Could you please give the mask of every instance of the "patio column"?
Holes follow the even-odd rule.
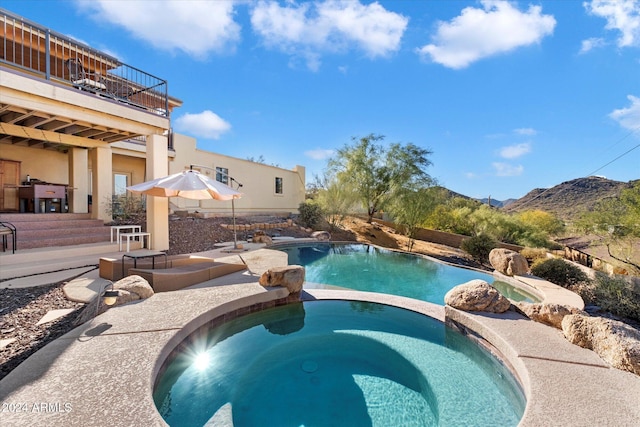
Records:
[[[68,153],[69,163],[69,185],[70,189],[68,198],[69,208],[69,212],[76,213],[88,213],[88,207],[89,182],[88,177],[88,150],[81,147],[71,147]]]
[[[111,209],[111,200],[113,191],[112,174],[112,151],[110,147],[97,147],[90,150],[92,170],[92,210],[91,217],[94,219],[100,219],[106,222],[112,222]]]
[[[147,232],[151,233],[153,250],[165,250],[169,249],[169,226],[168,222],[169,206],[168,198],[162,197],[147,196],[146,208],[147,210]],[[168,175],[168,142],[166,136],[155,134],[153,135],[148,135],[146,141],[146,165],[147,175],[146,180],[150,180],[166,176]]]

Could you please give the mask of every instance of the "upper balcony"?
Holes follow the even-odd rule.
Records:
[[[0,64],[35,77],[58,83],[113,100],[133,108],[145,110],[168,118],[173,106],[168,96],[167,81],[121,62],[117,59],[77,41],[31,22],[4,9],[0,9],[0,32],[2,36],[0,47]]]

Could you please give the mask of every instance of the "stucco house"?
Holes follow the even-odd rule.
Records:
[[[230,176],[242,184],[243,197],[234,203],[237,214],[295,213],[305,194],[305,169],[301,165],[289,170],[199,150],[195,139],[171,132],[171,113],[183,103],[169,94],[167,81],[153,75],[163,70],[145,71],[123,63],[111,56],[5,10],[0,9],[0,152],[0,211],[36,215],[55,213],[84,214],[94,220],[111,221],[109,201],[126,191],[124,187],[188,169],[191,165],[227,184]],[[231,213],[230,202],[194,201],[176,198],[147,197],[147,231],[153,234],[153,250],[168,250],[168,214],[175,209],[205,212],[223,215]]]

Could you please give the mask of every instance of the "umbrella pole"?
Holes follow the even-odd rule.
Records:
[[[235,205],[234,200],[236,199],[232,199],[232,217],[233,221],[234,239],[234,249],[238,249],[237,242],[237,231],[235,213]]]

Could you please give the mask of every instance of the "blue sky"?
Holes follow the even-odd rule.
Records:
[[[413,143],[433,151],[429,173],[448,189],[473,197],[518,198],[535,188],[546,188],[572,179],[593,174],[621,181],[640,179],[640,0],[546,1],[311,1],[103,1],[3,0],[2,7],[118,57],[122,62],[168,80],[170,94],[184,102],[171,116],[174,130],[197,138],[199,148],[245,159],[263,157],[266,163],[288,168],[303,164],[307,169],[307,183],[323,171],[329,155],[355,138],[373,133],[386,136],[385,142]]]

